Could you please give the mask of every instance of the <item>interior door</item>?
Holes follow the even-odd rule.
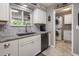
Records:
[[[53,26],[54,30],[53,28],[54,38],[53,42],[54,44],[54,48],[56,44],[56,21],[55,23],[56,19],[56,12],[57,11],[53,10]]]

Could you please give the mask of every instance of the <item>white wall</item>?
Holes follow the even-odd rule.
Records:
[[[54,44],[53,37],[53,8],[48,8],[47,11],[47,19],[46,30],[50,32],[50,44],[53,45]],[[51,18],[51,21],[48,21],[48,17],[50,14]]]
[[[74,53],[79,55],[79,29],[76,28],[76,27],[78,23],[78,18],[79,8],[79,4],[77,3],[75,4],[73,4],[73,10],[72,8],[73,12],[73,28],[72,26],[73,30],[73,51]]]

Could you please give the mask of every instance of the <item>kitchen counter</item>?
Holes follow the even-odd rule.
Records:
[[[45,33],[50,33],[47,31],[43,32],[37,32],[33,34],[21,36],[16,35],[10,36],[0,37],[0,43],[6,42],[9,41],[16,40],[29,37],[42,34]]]

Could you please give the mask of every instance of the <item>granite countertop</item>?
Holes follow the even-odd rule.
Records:
[[[11,36],[0,37],[0,43],[6,42],[9,41],[16,40],[29,37],[42,34],[44,33],[48,33],[48,31],[44,31],[46,32],[35,32],[35,34],[26,35],[22,36],[15,35]]]

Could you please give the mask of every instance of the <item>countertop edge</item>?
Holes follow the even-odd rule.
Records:
[[[14,38],[8,39],[6,38],[5,40],[1,41],[0,42],[1,43],[8,42],[9,41],[18,40],[24,38],[32,37],[33,36],[40,35],[44,33],[51,33],[49,32],[39,32],[35,34],[33,34],[22,36],[18,36]]]

